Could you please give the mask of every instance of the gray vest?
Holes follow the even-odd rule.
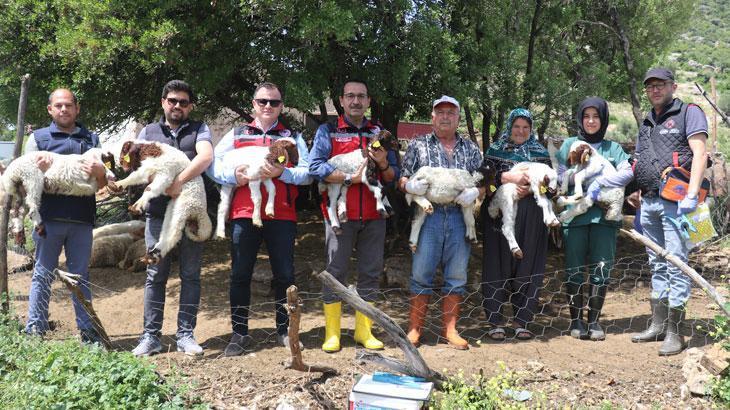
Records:
[[[651,112],[645,117],[639,131],[637,150],[635,154],[637,159],[634,172],[638,186],[644,194],[652,193],[656,194],[659,189],[659,182],[662,172],[668,167],[673,166],[675,155],[679,166],[689,170],[692,162],[692,152],[687,141],[686,126],[686,114],[688,105],[675,98],[669,107],[655,120]]]

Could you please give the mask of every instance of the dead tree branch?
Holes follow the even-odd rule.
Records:
[[[730,126],[730,120],[727,115],[720,110],[717,106],[715,102],[709,97],[704,89],[696,82],[694,82],[695,85],[714,110],[719,114],[725,123],[729,126]]]
[[[287,289],[287,303],[286,308],[289,315],[289,326],[288,331],[289,345],[292,354],[291,361],[285,367],[304,372],[319,372],[329,374],[337,374],[336,370],[327,366],[311,365],[305,364],[302,357],[299,338],[299,326],[301,315],[301,300],[298,296],[297,287],[293,285]]]
[[[103,326],[90,301],[88,301],[80,289],[78,280],[80,275],[67,272],[55,268],[54,273],[78,299],[82,304],[85,310],[89,316],[95,329],[101,338],[103,344],[106,349],[110,349],[112,348],[110,340]]]

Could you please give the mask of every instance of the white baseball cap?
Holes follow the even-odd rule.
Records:
[[[442,95],[442,96],[434,101],[432,105],[432,108],[434,108],[438,105],[444,103],[448,103],[454,105],[459,111],[460,109],[460,105],[458,101],[454,98],[446,95]]]

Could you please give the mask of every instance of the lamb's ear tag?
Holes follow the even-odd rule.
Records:
[[[112,166],[111,162],[107,161],[108,162],[104,162],[104,166],[108,169],[111,169],[112,167]]]
[[[282,155],[277,158],[279,163],[283,164],[285,162],[286,158],[286,157]]]
[[[123,157],[124,161],[129,162],[131,162],[131,159],[129,154],[127,154]]]
[[[380,148],[381,146],[380,142],[379,141],[375,141],[372,143],[372,147],[375,148]]]
[[[494,193],[492,192],[494,192],[498,189],[497,188],[495,185],[491,185],[489,186],[490,192]]]
[[[545,194],[547,192],[547,188],[544,186],[540,186],[540,192],[541,194]]]

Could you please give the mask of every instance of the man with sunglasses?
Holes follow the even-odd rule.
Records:
[[[376,203],[373,193],[361,183],[361,171],[351,175],[342,173],[327,162],[330,157],[366,148],[368,141],[380,132],[380,126],[368,120],[364,115],[371,104],[366,83],[360,80],[350,80],[344,83],[342,96],[338,99],[345,114],[338,117],[336,124],[323,124],[317,130],[310,155],[310,174],[320,181],[343,184],[350,187],[347,191],[347,221],[341,224],[342,233],[336,235],[327,217],[327,197],[323,196],[322,209],[325,219],[325,240],[327,256],[327,271],[343,284],[347,281],[350,257],[354,246],[357,252],[357,291],[363,299],[372,303],[376,297],[384,262],[383,257],[386,228],[385,221],[376,209]],[[341,349],[340,340],[341,300],[325,286],[323,292],[326,335],[322,348],[326,352],[336,352]],[[397,157],[394,151],[377,150],[369,149],[369,155],[380,169],[383,183],[390,183],[397,179],[399,173]],[[354,341],[369,349],[379,350],[383,348],[383,343],[374,337],[371,331],[372,321],[358,311],[356,317]]]
[[[145,243],[148,249],[158,242],[167,205],[171,198],[179,196],[184,183],[202,174],[213,160],[213,150],[210,131],[205,123],[188,119],[194,107],[195,96],[190,85],[180,80],[171,80],[162,89],[161,104],[164,114],[159,121],[148,125],[141,131],[137,138],[141,140],[157,142],[170,145],[184,152],[191,161],[190,165],[178,175],[173,183],[166,191],[166,195],[151,200],[146,211]],[[196,324],[197,312],[200,299],[200,277],[203,243],[192,241],[184,234],[178,246],[181,285],[176,337],[178,351],[193,356],[203,355],[203,351],[196,341],[193,335]],[[160,341],[165,301],[166,284],[170,273],[173,253],[164,257],[155,265],[148,265],[144,296],[144,329],[137,347],[132,351],[135,356],[146,356],[160,352],[162,348]]]
[[[685,103],[673,95],[677,88],[672,71],[664,68],[653,68],[648,71],[644,79],[645,90],[653,109],[646,115],[641,125],[636,146],[636,161],[634,165],[634,174],[641,193],[640,220],[643,234],[681,260],[686,262],[689,250],[678,227],[669,220],[694,211],[698,204],[698,193],[707,163],[706,147],[707,131],[707,120],[702,110],[697,105]],[[633,342],[663,341],[658,353],[663,356],[678,354],[685,348],[684,340],[679,331],[685,316],[686,304],[690,296],[691,280],[677,267],[647,248],[652,274],[652,292],[650,301],[652,313],[652,319],[648,329],[632,337]],[[676,202],[664,199],[659,195],[661,174],[666,168],[680,166],[691,172],[688,191],[682,201]]]
[[[288,315],[285,308],[287,288],[294,284],[294,252],[297,218],[295,204],[298,193],[297,186],[312,183],[308,173],[308,154],[306,144],[300,133],[295,133],[278,120],[283,108],[282,94],[278,86],[268,81],[257,86],[252,101],[253,121],[228,132],[215,148],[215,160],[207,172],[221,184],[237,185],[230,208],[232,231],[231,251],[232,265],[230,291],[231,317],[233,334],[224,352],[225,356],[239,356],[251,342],[248,325],[251,294],[250,286],[261,242],[265,241],[273,276],[275,304],[277,341],[285,347],[289,348],[288,327]],[[271,178],[276,188],[273,217],[267,216],[263,206],[260,212],[263,225],[260,229],[252,224],[253,204],[245,167],[227,169],[223,162],[225,154],[234,149],[256,146],[268,146],[282,138],[291,138],[295,140],[299,156],[298,166],[294,167],[290,164],[266,164],[261,172],[261,178]],[[268,193],[262,183],[260,188],[263,204],[267,201]]]

